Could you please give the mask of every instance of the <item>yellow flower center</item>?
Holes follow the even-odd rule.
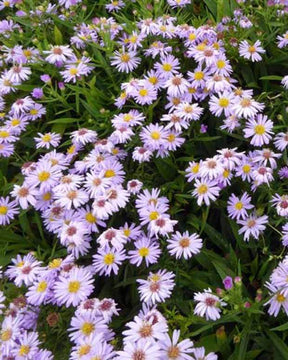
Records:
[[[46,290],[47,286],[47,282],[46,281],[42,281],[38,284],[37,291],[38,292],[44,292]]]
[[[48,201],[51,200],[52,195],[50,194],[52,193],[49,192],[45,193],[42,197],[42,198],[44,201]]]
[[[251,168],[251,166],[247,164],[242,167],[243,172],[247,174],[248,173],[250,172]]]
[[[14,118],[13,120],[12,118],[11,124],[12,126],[16,126],[20,124],[20,120],[16,118]]]
[[[91,224],[96,222],[96,217],[90,212],[88,212],[85,217],[86,221],[90,223],[91,223]]]
[[[30,58],[32,54],[31,50],[27,49],[23,51],[23,54],[28,58]]]
[[[224,68],[226,64],[224,60],[219,60],[218,59],[217,64],[218,69],[223,69]]]
[[[196,34],[194,33],[190,33],[188,37],[190,41],[192,41],[196,39]]]
[[[265,127],[263,125],[259,124],[254,127],[255,134],[259,135],[263,135],[265,132]]]
[[[146,257],[149,253],[149,248],[145,247],[141,248],[138,250],[139,255],[142,257]]]
[[[170,134],[170,136],[169,134],[167,138],[168,142],[173,142],[176,138],[177,137],[173,134]]]
[[[235,204],[235,209],[237,210],[241,210],[243,207],[243,203],[240,201]]]
[[[28,355],[30,351],[30,347],[27,345],[21,345],[20,349],[19,350],[19,356]]]
[[[256,48],[253,46],[249,46],[248,50],[251,54],[256,52]]]
[[[42,141],[45,142],[50,142],[52,138],[50,134],[46,134],[42,136]]]
[[[159,140],[160,138],[160,133],[156,131],[151,132],[151,135],[150,135],[153,140]]]
[[[42,182],[47,181],[50,177],[50,173],[47,171],[43,171],[39,173],[38,176],[39,181]]]
[[[196,72],[195,71],[194,76],[195,80],[202,80],[204,77],[204,72],[200,71]]]
[[[68,287],[68,291],[71,293],[77,293],[79,291],[80,287],[80,282],[78,281],[70,281]]]
[[[123,232],[126,237],[129,237],[131,233],[131,230],[129,229],[124,229],[124,231]]]
[[[48,266],[50,269],[59,268],[62,262],[62,259],[58,258],[54,259],[50,262],[49,262]]]
[[[199,43],[201,44],[197,45],[196,49],[199,51],[204,51],[206,47],[206,44],[204,43]]]
[[[168,350],[168,356],[169,360],[172,359],[177,359],[180,353],[180,351],[178,347],[176,346],[171,346]]]
[[[38,114],[38,110],[36,109],[31,109],[30,112],[31,115],[37,115]]]
[[[24,265],[24,261],[20,261],[17,265],[17,267],[22,267]]]
[[[10,135],[8,131],[3,130],[1,131],[0,132],[0,137],[2,138],[6,138],[10,136],[8,135]]]
[[[142,90],[139,90],[139,95],[143,97],[147,96],[148,94],[148,90],[144,89],[140,89]]]
[[[195,174],[199,172],[199,169],[200,165],[198,163],[194,165],[191,167],[191,172]]]
[[[76,68],[71,68],[69,71],[69,72],[71,76],[75,76],[78,72],[78,69]]]
[[[67,151],[68,154],[73,154],[75,151],[76,147],[77,146],[73,145],[69,147]]]
[[[229,99],[225,98],[220,98],[218,103],[219,105],[219,106],[223,107],[227,107],[229,104]]]
[[[223,173],[223,177],[226,178],[228,178],[229,174],[230,176],[230,171],[227,169],[225,169]]]
[[[111,265],[113,264],[115,259],[115,255],[111,253],[109,253],[105,255],[104,258],[104,263],[107,265]]]
[[[104,177],[108,178],[116,176],[115,175],[115,171],[111,169],[108,170],[107,169],[104,175]]]
[[[8,207],[3,205],[1,206],[0,207],[0,215],[6,215],[8,211]]]
[[[283,302],[287,299],[281,294],[278,294],[276,297],[277,301],[282,303]]]
[[[83,345],[79,347],[78,351],[78,355],[81,356],[86,355],[90,352],[91,348],[91,346],[89,345]]]
[[[150,76],[152,77],[148,77],[150,78],[148,79],[150,83],[154,85],[158,83],[158,80],[156,76]]]
[[[122,62],[126,63],[130,61],[130,55],[128,54],[122,54],[120,59],[121,59]]]
[[[163,70],[168,72],[172,70],[172,65],[168,63],[164,63],[162,66],[162,68]]]
[[[203,184],[199,186],[197,190],[198,194],[202,195],[203,194],[207,193],[208,189],[208,187],[204,184]]]
[[[88,336],[89,335],[94,331],[95,327],[93,323],[86,322],[82,325],[81,330],[82,331],[84,335]]]
[[[126,122],[130,122],[132,120],[133,116],[130,114],[126,114],[123,116],[123,120]]]
[[[152,220],[156,220],[159,216],[159,213],[156,211],[152,211],[149,216],[149,218],[152,222]]]
[[[1,339],[2,341],[6,341],[10,340],[10,339],[12,336],[12,330],[10,329],[8,329],[4,331],[1,334]]]
[[[156,282],[160,280],[160,276],[157,274],[152,274],[149,278],[150,281]]]

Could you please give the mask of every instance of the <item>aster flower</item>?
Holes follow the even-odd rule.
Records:
[[[136,56],[138,52],[134,51],[125,51],[123,50],[122,52],[116,51],[115,52],[113,57],[112,58],[111,65],[116,66],[117,70],[120,72],[124,72],[128,73],[133,71],[140,63],[140,58]]]
[[[282,36],[280,35],[277,36],[278,43],[278,47],[281,48],[282,48],[288,45],[288,31],[286,31]]]
[[[219,195],[220,188],[218,186],[216,181],[214,180],[195,179],[195,190],[193,190],[192,195],[197,198],[197,203],[200,207],[204,201],[207,206],[211,205],[210,204],[210,200],[215,201]]]
[[[149,305],[150,304],[154,304],[157,302],[164,302],[166,298],[169,298],[173,289],[175,285],[174,280],[175,275],[171,272],[164,270],[160,270],[155,273],[150,272],[147,280],[139,279],[136,281],[141,285],[137,288],[140,294],[140,299]]]
[[[167,333],[164,335],[163,339],[160,339],[161,352],[163,357],[164,358],[168,360],[191,360],[193,359],[189,354],[193,353],[193,342],[188,339],[183,340],[179,342],[180,332],[180,330],[174,330],[172,336],[172,340],[170,337]]]
[[[67,308],[71,305],[76,306],[82,301],[88,298],[88,297],[92,292],[94,288],[92,284],[93,283],[92,274],[84,268],[73,268],[66,276],[60,275],[54,286],[54,290],[55,298],[59,305],[65,305]]]
[[[239,49],[239,54],[246,59],[250,60],[253,62],[257,62],[262,60],[261,53],[265,53],[265,50],[261,47],[261,43],[258,39],[253,45],[251,45],[245,40],[244,40],[240,42]]]
[[[257,217],[256,214],[251,214],[243,220],[237,220],[238,224],[243,225],[238,232],[240,233],[238,234],[243,234],[244,232],[244,241],[248,241],[251,235],[254,239],[259,239],[260,234],[264,231],[268,222],[268,216],[266,215],[262,215],[264,216]]]
[[[23,209],[27,209],[29,206],[29,204],[33,206],[36,204],[36,200],[35,196],[38,195],[39,191],[35,188],[28,186],[25,182],[20,186],[15,184],[10,194],[14,197],[16,198],[16,202],[19,203],[20,207]]]
[[[199,292],[194,295],[194,299],[197,303],[197,304],[194,310],[194,314],[204,317],[205,315],[206,320],[214,320],[214,321],[220,318],[221,308],[219,308],[226,305],[226,303],[217,296],[213,294],[212,295],[212,290],[209,288],[202,293]]]
[[[273,123],[266,115],[258,114],[255,119],[251,119],[246,123],[246,127],[244,129],[244,137],[247,138],[253,137],[250,141],[251,144],[255,146],[261,146],[269,143],[272,137],[273,131],[272,132],[273,124]]]
[[[197,347],[193,349],[193,360],[217,360],[218,358],[218,357],[214,352],[208,353],[205,357],[205,348],[203,347]]]
[[[144,359],[151,359],[160,360],[161,358],[161,354],[159,346],[155,343],[146,341],[143,338],[143,340],[136,342],[129,342],[125,343],[124,350],[122,351],[118,351],[115,360],[123,360]]]
[[[140,266],[144,259],[147,268],[150,264],[157,263],[159,257],[161,253],[161,251],[157,242],[156,239],[151,239],[144,236],[143,237],[141,236],[138,240],[134,242],[135,250],[129,250],[128,255],[129,260],[131,264],[135,264],[138,268]]]
[[[186,260],[194,255],[199,253],[203,245],[202,240],[199,236],[200,235],[195,234],[195,233],[191,235],[186,230],[182,235],[181,233],[177,231],[176,233],[172,235],[172,238],[167,240],[168,244],[167,248],[170,254],[171,255],[176,257],[176,259],[180,258],[183,256],[185,260]]]
[[[105,246],[104,248],[100,249],[98,249],[97,254],[93,255],[93,266],[95,267],[95,271],[101,275],[110,276],[111,274],[112,273],[117,274],[119,269],[119,267],[125,259],[126,258],[125,251],[126,250],[123,250],[119,251],[114,248],[110,248],[109,246]]]
[[[36,143],[36,148],[44,148],[49,149],[52,145],[52,147],[56,147],[59,145],[61,138],[62,137],[58,134],[54,133],[47,132],[49,133],[41,134],[43,133],[38,133],[38,137],[35,137],[34,139]]]
[[[274,143],[276,148],[281,151],[285,150],[288,145],[288,132],[284,133],[285,132],[280,132],[279,134],[278,132],[274,138]]]
[[[8,224],[14,219],[15,215],[19,213],[19,212],[16,201],[10,201],[9,197],[0,197],[0,225],[4,225]]]
[[[123,331],[123,335],[125,336],[125,343],[134,342],[138,342],[142,340],[153,343],[162,338],[164,334],[167,330],[167,324],[164,322],[154,322],[152,316],[150,319],[144,318],[140,318],[139,316],[135,316],[133,320],[127,324],[128,330]]]
[[[239,118],[244,117],[245,119],[252,118],[258,113],[264,109],[264,104],[262,103],[256,102],[252,97],[247,95],[248,96],[244,96],[237,98],[239,99],[235,99],[235,103],[232,107],[235,116]],[[259,116],[264,120],[265,116],[264,116],[260,114]]]
[[[251,204],[251,198],[248,194],[247,192],[244,192],[240,199],[239,197],[238,197],[233,194],[229,197],[229,199],[227,203],[227,209],[229,216],[233,219],[237,218],[236,219],[238,220],[242,218],[243,219],[247,218],[248,214],[246,211],[251,209],[255,206]]]

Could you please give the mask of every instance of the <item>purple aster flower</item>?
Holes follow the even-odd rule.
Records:
[[[37,99],[41,99],[43,96],[43,90],[40,88],[34,88],[32,92],[31,93],[32,97],[36,98]]]
[[[228,276],[224,278],[223,283],[224,286],[226,290],[230,290],[233,286],[233,279],[229,276]]]

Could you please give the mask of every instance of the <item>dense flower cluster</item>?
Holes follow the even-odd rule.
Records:
[[[15,157],[21,164],[21,171],[0,198],[0,225],[11,225],[29,211],[38,215],[46,236],[55,240],[55,246],[47,264],[36,253],[19,254],[12,258],[1,281],[13,283],[22,296],[7,300],[4,292],[0,290],[0,314],[3,318],[0,333],[0,357],[4,360],[53,360],[53,352],[43,349],[37,327],[40,311],[48,305],[64,309],[75,308],[68,329],[71,345],[70,360],[217,360],[217,355],[213,351],[205,355],[205,348],[195,346],[188,337],[181,340],[177,322],[174,329],[161,311],[178,290],[178,279],[183,275],[182,270],[198,254],[201,267],[209,250],[202,251],[208,213],[202,212],[201,226],[183,209],[174,211],[173,197],[165,194],[165,188],[154,184],[154,165],[185,163],[179,172],[179,198],[191,200],[196,213],[205,204],[204,211],[215,203],[224,208],[238,241],[251,242],[262,239],[268,226],[281,235],[283,250],[280,256],[270,256],[281,260],[265,285],[271,295],[262,303],[260,291],[253,302],[242,293],[241,265],[235,253],[237,274],[219,263],[218,253],[211,260],[222,280],[225,290],[208,285],[204,287],[201,275],[196,290],[192,289],[193,307],[191,316],[214,321],[229,312],[252,308],[255,314],[260,313],[259,307],[269,305],[268,314],[277,316],[281,309],[288,315],[288,258],[283,256],[288,240],[288,197],[282,184],[288,177],[287,159],[288,133],[285,124],[279,125],[251,80],[247,85],[238,77],[234,57],[242,64],[254,66],[270,56],[264,36],[257,39],[248,37],[253,23],[243,9],[237,9],[218,23],[198,26],[179,24],[178,17],[166,14],[155,18],[143,17],[128,26],[118,14],[136,1],[107,1],[104,7],[109,17],[81,17],[81,22],[69,26],[73,35],[66,42],[56,25],[70,22],[78,9],[86,13],[86,5],[80,0],[62,0],[30,10],[19,0],[0,1],[0,10],[15,12],[13,19],[0,20],[0,35],[7,43],[1,47],[0,100],[0,158]],[[113,297],[98,297],[95,279],[111,279],[123,274],[126,282],[127,268],[137,273],[132,279],[142,307],[129,313],[130,322],[124,321],[121,342],[113,330],[113,316],[118,316],[121,310]],[[84,108],[91,114],[107,115],[104,132],[101,122],[74,127],[72,131],[43,126],[43,119],[54,111],[50,105],[57,102],[64,106],[50,123],[57,125],[57,116],[62,113],[74,113],[73,101],[78,114]],[[88,100],[97,80],[96,71],[99,67],[107,73],[117,94],[114,102],[115,112],[108,118],[109,110],[94,108]],[[201,159],[191,153],[177,159],[178,153],[205,137],[214,127],[231,141],[214,151],[212,146]],[[54,41],[41,43],[35,38],[32,46],[19,43],[25,23],[29,17],[53,28]],[[196,5],[189,0],[167,0],[168,8],[174,13]],[[29,161],[23,161],[16,148],[26,143],[37,151]],[[273,39],[278,49],[287,53],[288,35],[288,30]],[[281,6],[278,15],[285,17],[287,2],[269,1],[270,6]],[[288,75],[276,80],[283,94],[288,88]],[[64,125],[77,123],[68,115],[61,119]],[[262,188],[266,204],[259,206],[258,198]],[[236,39],[228,35],[238,31],[241,35]],[[195,274],[185,274],[189,283]],[[54,256],[55,247],[64,255]],[[162,267],[162,256],[170,260]],[[152,181],[145,176],[150,170]],[[99,91],[95,97],[105,96]],[[87,97],[84,102],[81,91]]]

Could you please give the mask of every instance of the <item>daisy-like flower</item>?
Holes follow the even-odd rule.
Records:
[[[250,96],[243,96],[235,100],[235,104],[232,107],[235,116],[239,118],[244,117],[245,119],[252,118],[253,118],[256,114],[264,109],[264,104],[256,101]]]
[[[136,342],[126,342],[123,351],[120,351],[116,352],[116,356],[115,360],[128,360],[139,359],[144,360],[148,359],[159,360],[161,359],[161,354],[159,346],[157,343],[149,342],[144,339],[143,339]]]
[[[178,73],[178,71],[180,68],[179,60],[172,55],[168,54],[170,55],[164,56],[162,57],[160,61],[162,62],[157,62],[155,65],[156,74],[163,78],[163,79],[167,80],[174,75]]]
[[[59,305],[64,305],[68,308],[70,305],[77,306],[82,301],[87,299],[94,289],[93,285],[93,280],[92,275],[87,269],[83,268],[74,268],[65,276],[60,275],[54,286],[54,290],[55,298]]]
[[[182,235],[181,233],[177,231],[176,233],[172,235],[172,238],[167,240],[168,244],[167,248],[170,254],[171,255],[176,257],[176,259],[183,257],[186,260],[194,255],[199,253],[203,245],[202,239],[200,238],[198,234],[195,233],[190,235],[186,230]]]
[[[165,144],[165,141],[168,135],[168,130],[164,128],[165,127],[157,124],[151,124],[146,127],[143,128],[140,134],[140,137],[143,142],[145,147],[152,151],[158,149]]]
[[[15,358],[18,360],[25,360],[32,359],[36,356],[38,351],[38,347],[40,344],[37,333],[33,331],[29,332],[28,331],[24,331],[19,337],[17,342],[15,342],[15,347],[12,351],[12,354],[17,357]]]
[[[255,146],[261,146],[265,144],[268,144],[272,138],[273,133],[272,129],[273,127],[273,123],[266,115],[258,114],[255,119],[250,119],[246,124],[246,126],[243,131],[244,131],[244,138],[248,138],[252,137],[250,141],[251,144]]]
[[[14,65],[7,73],[7,78],[13,83],[20,83],[23,81],[24,81],[28,80],[31,74],[32,73],[30,68],[22,66],[21,64],[17,65]]]
[[[32,285],[41,271],[43,270],[41,266],[41,262],[37,261],[33,255],[30,254],[23,256],[23,258],[18,254],[16,258],[11,260],[14,265],[9,265],[7,271],[6,269],[6,274],[8,278],[14,280],[15,285],[19,287],[24,284],[28,286]]]
[[[258,239],[260,235],[265,229],[268,222],[268,217],[269,216],[265,215],[259,217],[258,218],[256,214],[251,214],[243,220],[237,220],[238,224],[243,225],[238,232],[240,233],[238,234],[243,234],[244,232],[244,241],[248,241],[251,235],[254,239]]]
[[[187,92],[189,86],[190,86],[189,82],[185,79],[184,79],[182,74],[177,74],[173,76],[166,81],[164,87],[167,88],[167,94],[171,96],[176,97],[182,95],[186,92]]]
[[[281,81],[281,83],[285,89],[288,89],[288,75],[287,75],[283,77]]]
[[[227,117],[231,115],[233,111],[232,107],[234,103],[235,95],[231,92],[225,91],[222,93],[218,94],[218,96],[212,95],[209,102],[209,108],[212,114],[213,114],[218,117],[222,115],[223,111],[226,117]]]
[[[98,250],[97,254],[93,255],[93,266],[95,267],[95,271],[101,275],[110,276],[111,274],[112,273],[117,274],[119,269],[119,267],[125,259],[126,258],[125,251],[124,249],[120,250],[121,251],[114,249],[116,248],[110,248],[109,246],[105,246],[104,248]]]
[[[88,195],[85,191],[77,189],[70,189],[63,186],[63,187],[58,188],[54,193],[56,201],[56,203],[70,210],[72,207],[77,208],[85,204],[89,199]]]
[[[39,184],[40,192],[48,192],[51,188],[57,184],[59,179],[61,175],[61,173],[58,168],[54,166],[49,162],[45,161],[41,161],[41,162],[37,164],[36,170],[27,177],[27,184],[33,186],[38,186]]]
[[[286,31],[282,36],[280,35],[277,36],[278,43],[278,47],[281,48],[282,48],[288,45],[288,31]]]
[[[56,45],[58,46],[53,46],[52,45],[51,50],[45,51],[43,51],[43,53],[48,55],[45,60],[50,63],[53,64],[59,63],[62,64],[66,62],[66,61],[74,56],[72,49],[68,48],[70,47],[66,45],[67,46]]]
[[[138,52],[134,51],[125,51],[123,50],[122,52],[116,51],[115,52],[113,57],[112,58],[111,65],[116,66],[116,67],[119,72],[124,72],[128,73],[133,71],[140,63],[141,62],[140,58],[136,56]]]
[[[176,106],[175,114],[181,118],[188,121],[193,120],[195,121],[198,120],[203,112],[203,108],[199,107],[197,103],[191,104],[187,102],[181,102],[180,104]]]
[[[175,275],[173,273],[166,270],[160,270],[155,273],[150,272],[147,280],[139,279],[136,281],[141,285],[137,288],[140,294],[140,299],[149,305],[150,304],[154,304],[157,302],[164,302],[166,298],[169,298],[175,285],[174,279]]]
[[[282,242],[283,246],[288,246],[288,224],[287,222],[284,226],[283,224],[282,231]]]
[[[217,155],[212,158],[208,158],[204,161],[203,161],[199,170],[199,173],[200,177],[205,178],[207,177],[212,180],[218,178],[220,174],[222,174],[224,170],[224,168],[222,164]]]
[[[128,257],[131,264],[135,264],[138,268],[140,266],[143,261],[144,260],[147,267],[151,264],[156,263],[161,253],[161,251],[157,242],[156,239],[151,239],[144,236],[138,240],[134,242],[135,250],[130,250],[128,253]]]
[[[281,132],[277,134],[276,135],[274,139],[274,143],[276,148],[281,151],[284,151],[288,145],[288,132],[284,133],[285,132]]]
[[[288,215],[288,195],[284,195],[280,196],[279,194],[275,194],[272,198],[271,201],[274,207],[276,207],[277,214],[281,216],[287,217]]]
[[[210,204],[210,200],[215,201],[219,195],[220,188],[218,186],[216,181],[212,180],[196,179],[195,182],[195,188],[192,193],[193,196],[197,198],[197,203],[200,207],[204,201],[207,206],[211,205]]]
[[[62,137],[58,134],[54,133],[47,132],[49,133],[41,134],[43,133],[38,133],[38,137],[35,137],[34,139],[36,143],[36,148],[44,148],[49,149],[52,145],[52,147],[56,147],[59,145],[61,138]]]
[[[202,293],[199,292],[194,295],[194,301],[197,301],[197,304],[194,310],[194,314],[204,317],[205,315],[206,320],[214,320],[214,321],[220,318],[221,308],[219,308],[226,305],[226,303],[217,296],[213,294],[212,295],[212,290],[209,288]]]
[[[166,322],[162,321],[154,321],[153,317],[147,318],[148,317],[143,318],[136,315],[133,320],[127,324],[128,330],[123,331],[123,335],[125,335],[125,342],[137,342],[141,340],[145,340],[147,342],[154,342],[162,338],[167,331],[167,326]]]
[[[265,285],[269,290],[272,296],[269,301],[268,301],[263,305],[268,305],[270,306],[268,310],[269,315],[276,317],[277,317],[281,309],[288,315],[288,294],[284,294],[286,293],[282,291],[272,284],[266,281]]]
[[[10,223],[14,218],[16,214],[20,213],[19,212],[16,201],[10,201],[9,197],[0,197],[0,225],[6,225]]]
[[[248,215],[247,210],[254,208],[254,205],[251,204],[251,197],[246,193],[248,192],[244,192],[240,199],[239,197],[238,197],[233,194],[229,197],[227,205],[227,209],[229,216],[233,219],[238,219],[236,220],[242,219],[240,218],[245,219]]]
[[[258,39],[253,45],[251,45],[245,40],[243,41],[241,41],[239,47],[239,54],[246,59],[250,60],[253,62],[257,62],[262,60],[261,53],[265,53],[265,50],[261,47],[261,43]]]
[[[163,359],[172,360],[191,360],[193,359],[189,354],[193,353],[193,343],[191,340],[187,339],[183,340],[180,342],[179,341],[180,334],[180,330],[174,330],[172,336],[172,340],[170,337],[167,333],[165,334],[164,335],[163,339],[160,339],[161,352],[163,357]]]
[[[125,2],[124,4],[123,0],[110,0],[110,3],[105,5],[105,7],[109,12],[113,12],[113,11],[117,12],[118,11],[125,6]]]
[[[134,97],[136,103],[140,104],[141,105],[149,105],[153,103],[157,98],[157,90],[147,81],[139,81],[139,83],[132,93],[131,95]]]
[[[198,347],[193,349],[193,360],[218,360],[218,356],[213,352],[209,353],[205,356],[205,348],[203,347]]]
[[[36,188],[29,186],[24,182],[22,186],[16,185],[14,185],[13,190],[12,192],[11,190],[11,196],[15,197],[21,208],[23,209],[27,209],[30,203],[33,207],[36,203],[35,195],[36,196],[37,196],[39,192]]]

